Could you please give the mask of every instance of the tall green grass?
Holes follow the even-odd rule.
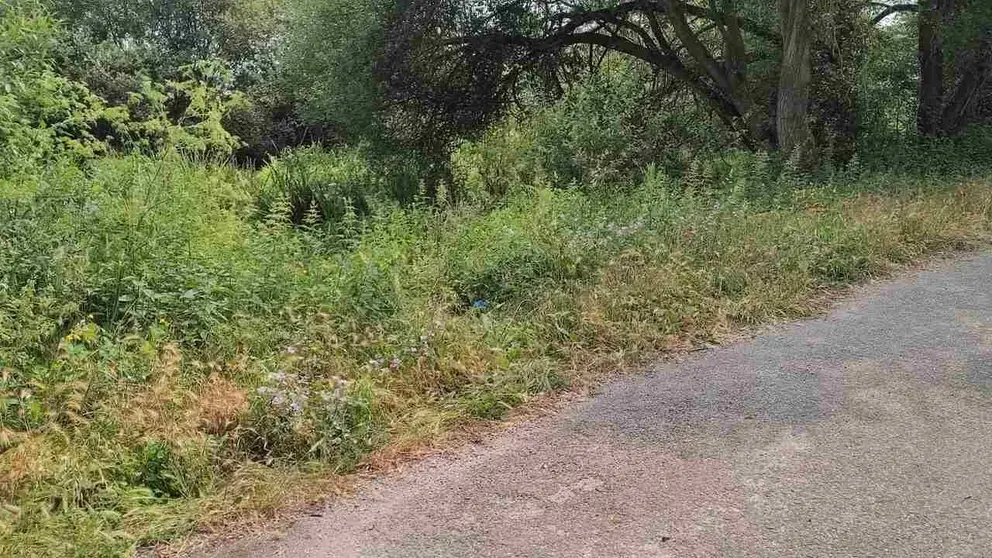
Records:
[[[536,186],[499,191],[500,199],[446,209],[371,202],[360,212],[332,200],[319,219],[300,219],[293,204],[272,181],[279,168],[258,174],[167,157],[104,158],[84,167],[60,165],[0,181],[0,499],[0,556],[108,556],[132,553],[140,545],[176,539],[203,525],[278,507],[316,480],[352,470],[377,450],[399,450],[432,440],[466,420],[498,418],[533,396],[589,380],[643,356],[711,340],[742,326],[807,315],[825,290],[864,280],[936,251],[973,247],[987,240],[992,222],[991,179],[839,173],[814,184],[781,177],[759,158],[695,167],[675,178],[656,171],[612,196]],[[304,186],[343,175],[340,188],[351,188],[364,170],[312,173]]]

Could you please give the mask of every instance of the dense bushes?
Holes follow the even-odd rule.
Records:
[[[59,34],[56,24],[45,12],[39,2],[19,1],[0,4],[0,95],[0,174],[55,155],[70,154],[77,157],[90,157],[102,151],[102,147],[89,130],[102,115],[102,103],[84,85],[65,78],[55,71],[51,59]]]
[[[470,196],[478,198],[480,194],[499,200],[514,188],[537,184],[561,188],[574,187],[608,193],[638,180],[645,167],[653,163],[671,171],[680,171],[692,161],[699,161],[701,153],[712,153],[733,142],[709,122],[710,116],[684,100],[666,99],[655,92],[641,67],[611,59],[601,72],[572,87],[559,102],[510,119],[488,131],[480,141],[463,144],[453,155],[454,174]]]
[[[0,80],[4,85],[0,94],[0,175],[60,159],[81,162],[117,149],[155,153],[173,149],[200,157],[228,157],[240,143],[222,124],[228,113],[245,103],[242,95],[232,89],[232,73],[221,64],[214,62],[195,62],[178,69],[175,79],[156,81],[139,72],[125,98],[113,106],[93,93],[86,84],[68,77],[56,67],[57,45],[67,37],[39,0],[9,0],[0,4]]]

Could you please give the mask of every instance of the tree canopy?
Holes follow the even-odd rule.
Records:
[[[225,113],[225,127],[244,141],[238,157],[258,164],[285,147],[312,142],[374,145],[382,152],[407,150],[441,162],[460,141],[484,132],[509,114],[550,104],[613,60],[627,60],[644,90],[642,111],[691,111],[703,126],[719,125],[733,143],[755,149],[778,149],[787,155],[798,149],[844,160],[853,155],[861,122],[881,123],[877,109],[861,110],[866,68],[880,68],[873,60],[890,56],[877,47],[903,32],[914,34],[915,45],[899,43],[904,55],[886,58],[903,66],[897,71],[918,81],[914,91],[889,89],[891,96],[913,95],[918,131],[923,136],[957,135],[973,123],[989,121],[992,93],[989,3],[975,0],[881,0],[265,0],[187,0],[119,3],[106,0],[63,0],[47,5],[65,33],[53,53],[54,69],[113,106],[125,106],[145,82],[183,81],[186,67],[209,60],[231,72],[228,88],[244,94],[249,103]],[[182,113],[181,94],[169,112]]]

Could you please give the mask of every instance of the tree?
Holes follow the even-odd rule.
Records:
[[[811,78],[811,59],[810,47],[812,31],[809,27],[809,9],[808,0],[780,0],[781,22],[783,40],[782,59],[778,92],[776,125],[779,147],[787,156],[798,150],[800,158],[808,158],[804,152],[809,151],[811,139],[808,117],[809,98]]]
[[[920,78],[918,114],[917,118],[919,131],[922,135],[935,136],[940,135],[942,130],[942,107],[944,100],[944,59],[942,29],[949,21],[954,11],[954,0],[921,0],[919,12],[919,50]]]
[[[970,124],[978,122],[981,118],[990,116],[987,101],[992,95],[992,37],[988,34],[980,39],[975,47],[966,51],[958,56],[958,73],[955,85],[945,103],[941,116],[942,132],[947,135],[958,135]]]
[[[407,0],[400,2],[387,26],[385,53],[378,67],[385,107],[404,116],[395,122],[408,123],[407,132],[426,132],[437,143],[488,124],[506,108],[537,88],[554,95],[607,54],[629,57],[670,78],[719,118],[747,146],[792,150],[800,145],[835,144],[842,158],[853,154],[855,128],[855,73],[857,37],[868,17],[865,0],[782,0],[778,6],[757,0],[528,0]]]
[[[992,7],[984,2],[964,0],[920,0],[918,17],[920,78],[918,115],[918,128],[921,135],[928,136],[956,135],[978,119],[983,100],[992,94]],[[946,64],[945,60],[952,60],[953,64]]]
[[[754,75],[751,60],[775,51],[782,42],[774,24],[775,14],[758,3],[743,10],[730,0],[700,6],[681,0],[598,2],[491,0],[480,2],[465,0],[409,0],[399,5],[388,28],[387,52],[378,68],[389,103],[417,123],[417,128],[436,127],[435,137],[449,136],[488,123],[510,102],[519,98],[523,84],[540,85],[550,90],[559,89],[606,52],[632,57],[659,72],[674,77],[751,145],[773,145],[775,133],[768,109],[768,95],[774,80],[771,74]]]
[[[114,0],[63,0],[50,3],[65,32],[57,56],[60,71],[73,79],[86,83],[92,91],[112,105],[125,105],[131,95],[140,88],[145,77],[158,81],[183,79],[184,68],[208,60],[220,61],[233,72],[235,86],[244,91],[265,84],[274,72],[272,49],[278,28],[276,3],[280,0],[184,0],[125,2]]]
[[[837,161],[847,161],[855,154],[858,131],[858,115],[862,112],[857,93],[858,74],[867,60],[869,48],[868,38],[872,30],[867,16],[871,3],[861,0],[810,0],[811,6],[810,23],[813,49],[812,76],[810,91],[810,117],[813,122],[812,131],[815,145],[828,156]]]
[[[379,134],[380,95],[373,74],[374,61],[382,54],[384,20],[389,7],[378,0],[289,0],[287,4],[288,24],[279,58],[282,69],[281,84],[292,96],[300,113],[307,121],[320,123],[334,130],[340,137],[357,139]]]

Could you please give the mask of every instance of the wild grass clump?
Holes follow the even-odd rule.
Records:
[[[353,219],[366,216],[370,211],[369,200],[377,194],[379,178],[369,167],[368,161],[356,150],[343,150],[336,152],[325,152],[315,146],[288,152],[285,156],[275,160],[260,172],[262,187],[257,197],[257,201],[261,215],[270,215],[275,212],[286,211],[290,221],[297,225],[307,224],[312,225],[338,226],[347,216]]]
[[[440,210],[430,206],[397,207],[365,189],[366,171],[342,158],[302,154],[311,177],[294,184],[337,197],[348,188],[369,198],[363,216],[340,228],[301,223],[282,203],[263,203],[283,162],[260,174],[191,162],[180,157],[111,156],[82,166],[57,164],[0,181],[0,497],[0,554],[14,556],[125,555],[141,545],[174,539],[204,524],[279,507],[323,474],[352,471],[377,449],[427,442],[465,420],[498,418],[535,395],[583,382],[645,355],[714,340],[738,327],[809,314],[824,290],[863,280],[933,252],[974,246],[988,238],[992,207],[990,180],[846,172],[824,180],[782,178],[768,160],[737,155],[675,174],[650,169],[620,197],[533,184],[487,201]],[[320,215],[358,215],[353,200]]]

